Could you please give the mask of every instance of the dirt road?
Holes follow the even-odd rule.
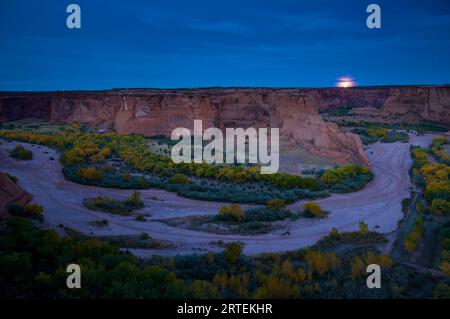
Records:
[[[18,177],[20,186],[34,196],[33,201],[44,205],[46,222],[52,227],[57,228],[61,224],[87,234],[98,235],[118,235],[148,233],[152,238],[173,241],[178,247],[171,251],[160,252],[162,254],[185,254],[213,249],[210,243],[216,241],[241,241],[245,243],[245,253],[250,254],[291,250],[311,245],[330,232],[331,228],[335,227],[340,231],[357,230],[359,221],[363,220],[368,224],[370,229],[385,233],[393,232],[397,228],[397,223],[402,217],[401,200],[409,196],[410,182],[408,171],[412,163],[409,153],[410,144],[428,146],[434,135],[411,136],[410,143],[373,144],[366,151],[375,175],[374,180],[361,191],[348,194],[336,194],[318,201],[322,207],[331,212],[328,218],[320,220],[299,220],[291,223],[288,235],[281,235],[286,231],[254,236],[232,235],[222,235],[188,230],[167,225],[156,221],[138,222],[132,217],[123,217],[89,210],[82,206],[82,200],[87,197],[104,196],[123,198],[131,194],[130,190],[107,189],[76,184],[65,180],[62,174],[57,152],[45,147],[23,143],[2,141],[0,148],[0,169]],[[145,190],[141,192],[146,207],[141,211],[153,214],[151,219],[195,215],[216,214],[219,208],[225,204],[186,199],[162,190]],[[19,143],[33,151],[34,157],[32,161],[20,161],[9,157],[8,151]],[[88,222],[106,218],[109,222],[108,229],[91,226]],[[159,252],[136,250],[137,255],[144,256]],[[300,201],[289,206],[294,210],[299,210],[302,205]],[[51,162],[50,157],[56,158]]]

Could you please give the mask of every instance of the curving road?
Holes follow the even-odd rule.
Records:
[[[60,224],[73,228],[81,232],[98,236],[148,233],[152,238],[174,242],[178,248],[168,251],[156,251],[134,250],[136,254],[142,256],[153,254],[186,254],[206,250],[219,249],[209,244],[215,241],[241,241],[245,243],[245,253],[252,254],[292,250],[314,244],[334,227],[341,231],[350,231],[358,229],[358,224],[362,219],[368,224],[370,229],[385,233],[393,232],[397,228],[397,223],[402,217],[401,200],[409,196],[410,182],[408,171],[412,163],[409,153],[410,144],[428,146],[435,135],[428,134],[420,136],[411,135],[409,143],[395,143],[389,144],[375,143],[366,150],[375,177],[362,191],[346,194],[336,194],[318,201],[322,207],[331,212],[327,219],[311,220],[301,219],[289,224],[289,235],[282,235],[286,230],[255,236],[231,235],[222,235],[189,230],[170,226],[156,221],[138,222],[131,217],[125,217],[88,210],[82,204],[83,197],[106,196],[122,198],[131,194],[130,190],[107,189],[98,187],[80,185],[65,180],[62,174],[57,152],[43,146],[31,146],[25,143],[1,141],[0,150],[0,171],[5,171],[18,177],[20,186],[34,196],[33,202],[42,204],[45,209],[45,220],[50,227],[58,229]],[[152,213],[152,219],[197,215],[215,214],[224,203],[209,202],[187,199],[165,191],[152,189],[140,191],[146,207],[140,211]],[[19,144],[33,150],[34,159],[30,161],[20,161],[9,157],[8,151]],[[88,222],[106,218],[109,222],[108,228],[91,227]],[[300,210],[303,202],[300,201],[289,206],[293,210]],[[50,161],[49,157],[54,157],[55,161]],[[156,196],[159,200],[151,199]]]

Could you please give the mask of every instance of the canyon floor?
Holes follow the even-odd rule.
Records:
[[[372,230],[387,234],[395,232],[398,222],[403,216],[401,209],[401,200],[410,196],[411,184],[408,172],[412,164],[410,156],[410,144],[428,147],[434,135],[430,134],[417,136],[411,133],[409,143],[374,143],[365,150],[375,177],[362,191],[344,194],[334,194],[329,197],[316,201],[325,209],[331,212],[327,218],[319,220],[303,219],[289,222],[286,228],[262,235],[226,235],[196,231],[171,226],[155,220],[167,218],[216,214],[225,203],[191,200],[166,191],[152,189],[140,191],[145,207],[138,212],[153,215],[145,222],[135,221],[134,216],[125,217],[86,209],[81,202],[87,197],[104,196],[122,199],[131,194],[131,190],[110,189],[81,185],[65,180],[62,174],[62,168],[58,160],[59,153],[47,147],[23,143],[2,141],[0,147],[0,170],[17,176],[19,185],[34,196],[33,201],[44,206],[46,226],[62,231],[61,225],[67,226],[87,235],[100,236],[123,235],[138,235],[146,231],[153,239],[169,241],[175,244],[175,248],[159,250],[130,249],[134,254],[143,257],[155,254],[166,255],[199,253],[211,250],[220,250],[217,242],[241,241],[245,244],[244,252],[251,255],[266,252],[275,252],[292,250],[314,244],[334,227],[341,231],[350,231],[357,230],[359,221],[364,220]],[[20,161],[9,157],[9,150],[20,144],[33,151],[33,161]],[[107,227],[92,226],[89,222],[105,219],[110,223]],[[288,206],[292,211],[299,211],[302,206],[302,200]]]

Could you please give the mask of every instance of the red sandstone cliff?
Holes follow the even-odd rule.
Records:
[[[194,119],[203,119],[203,129],[209,127],[280,127],[281,142],[287,151],[302,150],[314,155],[330,159],[331,162],[342,163],[350,162],[362,165],[368,165],[360,138],[350,133],[345,133],[332,123],[325,123],[319,113],[320,102],[314,90],[274,89],[240,89],[161,90],[118,90],[98,92],[0,93],[0,121],[13,120],[28,117],[40,117],[55,122],[81,122],[103,127],[111,127],[120,133],[140,133],[147,136],[160,135],[170,135],[173,129],[177,127],[192,128]]]
[[[7,215],[7,208],[9,205],[16,204],[22,205],[28,203],[32,198],[32,196],[26,192],[10,179],[6,174],[0,173],[0,219]]]
[[[354,116],[358,120],[386,122],[416,123],[423,122],[434,122],[446,125],[450,125],[450,85],[445,85],[441,86],[416,86],[382,87],[368,87],[340,89],[329,89],[317,90],[317,94],[319,102],[319,107],[321,111],[327,111],[338,108],[352,108],[350,115]]]
[[[203,119],[203,128],[212,127],[280,127],[281,141],[290,147],[305,150],[312,154],[328,158],[338,163],[350,162],[366,165],[367,161],[359,138],[353,134],[343,133],[336,125],[324,122],[318,112],[343,107],[352,107],[350,114],[361,120],[412,122],[431,121],[450,126],[450,86],[412,86],[410,87],[385,87],[310,89],[258,89],[246,88],[175,90],[138,89],[86,92],[12,93],[0,93],[0,121],[14,120],[29,117],[44,118],[54,122],[81,122],[102,127],[112,127],[120,133],[141,133],[148,136],[164,134],[168,136],[175,127],[193,127],[193,119]]]

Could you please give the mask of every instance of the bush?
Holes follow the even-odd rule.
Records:
[[[18,145],[10,152],[10,156],[16,159],[25,160],[31,160],[32,158],[32,152],[26,149],[22,146]]]
[[[446,215],[450,214],[450,201],[445,200],[441,199],[433,199],[432,203],[430,208],[433,213],[441,214],[442,215]]]
[[[243,221],[245,218],[245,214],[240,205],[236,204],[232,204],[228,206],[221,207],[219,211],[221,217],[226,220],[227,219],[231,219],[237,221]]]
[[[336,191],[345,192],[349,192],[358,190],[363,188],[368,182],[372,180],[373,175],[369,168],[356,166],[349,164],[342,166],[327,170],[321,175],[319,179],[326,187]]]
[[[141,214],[138,214],[135,218],[136,221],[145,222],[146,220],[145,216]]]
[[[369,137],[374,138],[380,138],[387,137],[389,131],[387,128],[379,127],[375,127],[374,126],[366,128],[365,132]]]
[[[12,175],[8,173],[4,173],[9,179],[15,183],[17,183],[18,179],[17,177]]]
[[[224,255],[227,262],[231,265],[235,264],[236,262],[240,257],[242,253],[243,249],[243,244],[239,242],[233,242],[235,243],[230,243],[225,246],[225,250]]]
[[[283,209],[286,205],[285,201],[277,198],[278,199],[272,199],[267,202],[267,208],[268,208],[275,211]]]
[[[327,216],[327,212],[323,210],[322,209],[318,203],[312,202],[308,202],[303,205],[304,212],[303,212],[305,216],[306,217],[319,218],[323,218]]]
[[[245,211],[245,222],[270,222],[280,220],[284,220],[288,218],[293,219],[291,220],[297,219],[302,216],[298,213],[294,213],[288,210],[274,210],[262,207],[264,208],[257,208],[249,209]]]
[[[186,175],[182,174],[177,174],[173,176],[169,179],[170,184],[171,183],[176,184],[189,184],[190,182],[190,180]]]
[[[410,253],[411,253],[416,250],[419,243],[422,239],[424,234],[424,220],[420,217],[419,217],[415,219],[413,228],[411,232],[409,233],[405,239],[404,244],[405,249]]]
[[[363,221],[360,221],[359,224],[359,231],[361,235],[362,236],[366,236],[369,232],[369,228],[367,224]]]
[[[99,171],[94,167],[89,167],[85,168],[82,168],[78,170],[77,175],[84,180],[88,181],[92,181],[99,180],[102,178],[102,173]]]
[[[132,195],[131,195],[127,198],[126,202],[130,204],[128,205],[134,208],[133,209],[141,208],[144,206],[143,201],[142,201],[140,196],[140,192],[134,191]]]
[[[148,235],[149,234],[144,232],[140,234],[139,239],[142,240],[147,240],[151,237]]]
[[[132,210],[138,209],[143,207],[143,203],[140,199],[140,195],[138,192],[134,192],[129,198],[123,201],[112,199],[105,197],[87,198],[83,200],[83,205],[90,209],[102,211],[120,215],[125,216],[129,216]]]
[[[33,219],[36,219],[40,221],[43,221],[43,212],[44,210],[42,206],[37,204],[27,204],[22,206],[20,205],[13,205],[9,207],[9,213],[14,216],[25,217]]]

